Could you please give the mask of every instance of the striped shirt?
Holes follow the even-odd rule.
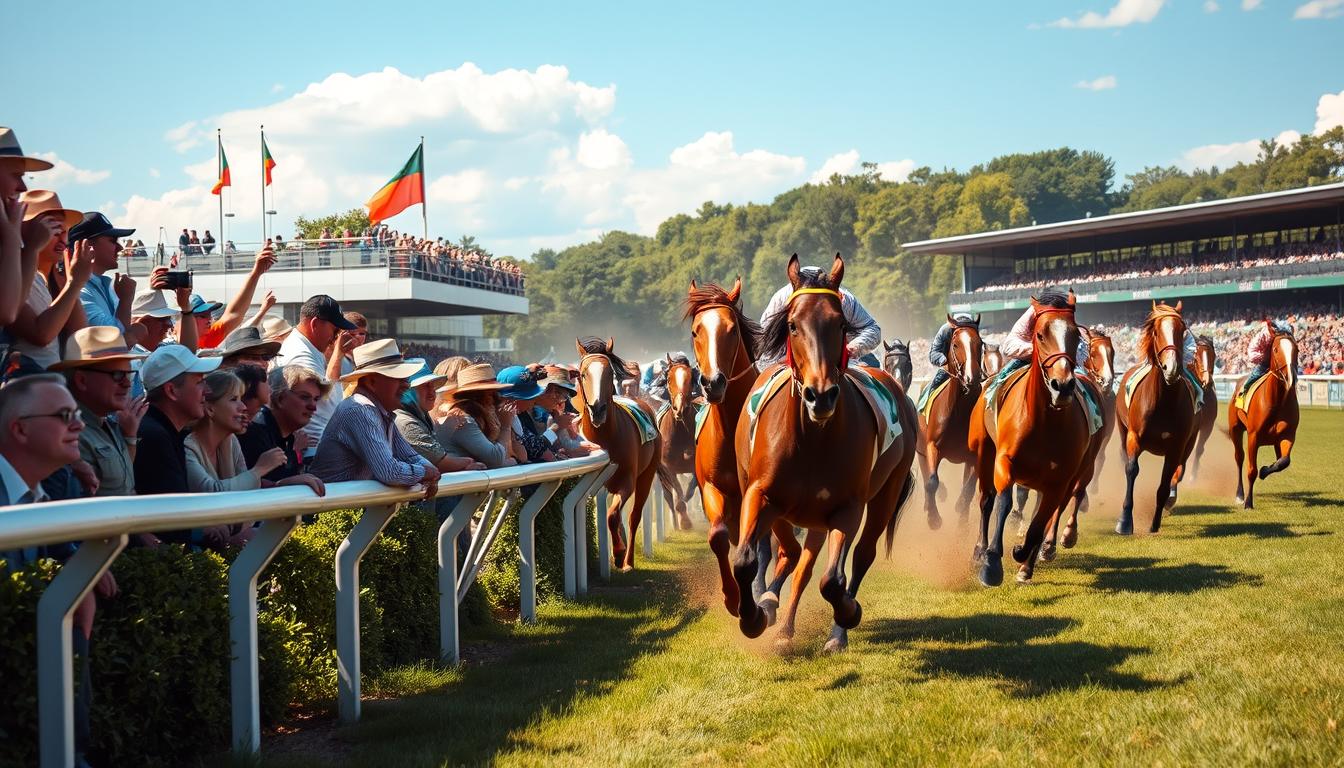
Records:
[[[387,485],[408,487],[420,483],[430,465],[407,441],[396,428],[392,414],[360,392],[337,405],[325,429],[309,471],[326,482],[374,479]]]

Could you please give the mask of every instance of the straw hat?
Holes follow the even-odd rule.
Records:
[[[259,329],[254,326],[241,326],[228,334],[218,348],[210,351],[215,355],[225,357],[243,353],[249,353],[262,356],[275,356],[279,351],[281,343],[277,341],[268,341],[263,339]]]
[[[146,316],[157,318],[174,318],[180,313],[179,309],[170,307],[160,290],[149,290],[135,295],[131,313],[133,318],[138,318]]]
[[[423,363],[406,362],[394,339],[385,339],[366,343],[355,348],[352,354],[355,366],[354,370],[339,379],[344,382],[353,381],[365,375],[374,373],[398,379],[406,379],[414,375],[423,367]]]
[[[283,317],[269,314],[263,317],[260,324],[262,334],[262,338],[268,341],[283,341],[292,332],[293,328]]]
[[[113,326],[89,326],[74,332],[66,342],[64,359],[50,366],[47,370],[56,371],[91,366],[111,361],[144,359],[147,355],[132,353],[127,347],[121,330]]]
[[[463,368],[458,372],[456,385],[440,387],[436,392],[441,393],[459,393],[475,391],[496,391],[510,388],[510,384],[497,381],[493,366],[488,363],[480,363]]]
[[[24,215],[24,221],[29,221],[48,213],[61,213],[67,233],[75,226],[82,222],[83,216],[81,212],[63,207],[59,198],[55,192],[47,190],[28,190],[20,195],[20,202],[27,204],[27,208]]]
[[[53,168],[53,163],[39,158],[24,155],[23,151],[14,132],[11,128],[0,126],[0,159],[16,159],[23,162],[22,171],[27,172],[33,172],[49,170]]]
[[[545,367],[546,377],[539,383],[544,389],[552,385],[562,388],[572,393],[577,393],[577,387],[568,370],[560,366],[552,365]]]

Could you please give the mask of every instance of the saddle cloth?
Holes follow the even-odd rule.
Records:
[[[1270,378],[1269,373],[1261,376],[1255,381],[1245,388],[1244,394],[1241,392],[1242,388],[1238,386],[1238,393],[1235,399],[1235,407],[1240,410],[1245,411],[1246,405],[1251,399],[1260,386]]]
[[[1025,373],[1032,368],[1028,365],[1012,368],[1005,368],[1000,376],[1006,374],[1007,378],[998,385],[992,400],[987,401],[985,411],[985,423],[987,431],[992,441],[997,442],[997,417],[998,409],[1007,393],[1012,387],[1022,380]],[[1096,434],[1104,424],[1104,418],[1101,409],[1101,405],[1094,397],[1095,391],[1081,382],[1076,391],[1088,425],[1089,436]],[[1075,376],[1081,380],[1081,372],[1075,369]]]
[[[698,441],[702,429],[706,421],[710,406],[706,402],[698,406],[695,416],[694,429],[694,438]]]
[[[923,415],[926,421],[932,405],[941,391],[946,388],[953,379],[947,378],[936,387],[922,390],[920,394],[918,405],[919,412]]]
[[[874,461],[894,443],[903,432],[898,402],[895,397],[883,384],[861,367],[848,367],[845,373],[863,395],[874,415],[878,428],[875,444]],[[785,385],[793,380],[791,372],[786,366],[780,366],[759,386],[749,394],[746,404],[749,426],[749,447],[754,450],[759,416],[764,407]]]
[[[639,431],[641,444],[650,442],[658,438],[658,433],[655,422],[651,421],[649,415],[642,409],[637,401],[624,396],[615,396],[612,401],[624,410],[634,421]]]
[[[1124,408],[1129,408],[1133,393],[1137,387],[1154,369],[1153,364],[1144,362],[1129,378],[1125,385],[1124,400]],[[1194,410],[1197,414],[1203,407],[1203,388],[1192,379],[1193,375],[1188,368],[1182,367],[1182,379],[1190,392]]]

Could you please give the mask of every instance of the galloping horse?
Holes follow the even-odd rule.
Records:
[[[580,356],[577,399],[581,412],[581,432],[583,437],[600,446],[619,469],[604,484],[611,497],[606,519],[611,536],[614,563],[623,571],[633,570],[636,547],[632,546],[641,520],[643,507],[655,476],[661,474],[661,443],[657,438],[644,442],[635,416],[614,400],[618,382],[629,376],[627,365],[613,352],[614,340],[610,338],[605,342],[595,338],[585,338],[575,342]],[[620,510],[632,498],[633,504],[629,513],[629,540],[624,538]],[[645,403],[636,401],[651,424],[655,416]]]
[[[657,426],[662,442],[662,465],[677,484],[672,487],[664,486],[664,495],[670,508],[675,511],[678,529],[689,530],[693,527],[685,506],[695,489],[695,429],[696,409],[692,397],[692,369],[688,364],[674,361],[668,356],[667,383],[668,403],[658,410]],[[684,491],[680,488],[678,477],[683,474],[691,475]]]
[[[1128,370],[1121,379],[1120,390],[1124,395],[1117,407],[1117,424],[1126,461],[1126,496],[1115,531],[1126,536],[1133,533],[1133,489],[1139,470],[1139,455],[1145,451],[1165,457],[1156,495],[1156,505],[1150,532],[1159,532],[1163,511],[1174,506],[1184,465],[1194,445],[1196,437],[1195,394],[1183,373],[1182,348],[1186,327],[1181,314],[1182,304],[1179,300],[1175,307],[1155,302],[1141,332],[1138,353],[1141,362]],[[1131,379],[1137,376],[1144,377],[1129,393]]]
[[[1296,375],[1298,368],[1298,352],[1295,340],[1291,334],[1277,332],[1271,324],[1269,371],[1243,407],[1238,407],[1236,397],[1229,404],[1228,423],[1238,469],[1237,501],[1243,501],[1246,509],[1253,509],[1253,494],[1257,473],[1257,457],[1259,446],[1272,444],[1276,457],[1275,463],[1258,468],[1258,478],[1264,480],[1268,475],[1287,469],[1299,421],[1299,407],[1296,389]],[[1245,379],[1239,380],[1236,391],[1240,392]],[[1242,447],[1242,435],[1246,434],[1246,448]],[[1241,476],[1244,467],[1245,487]]]
[[[908,394],[913,375],[913,366],[908,344],[901,339],[897,338],[890,342],[883,341],[884,352],[883,369],[899,383],[904,391]]]
[[[1115,430],[1116,416],[1116,407],[1115,384],[1116,378],[1114,345],[1111,338],[1103,332],[1084,326],[1079,326],[1080,331],[1088,344],[1088,357],[1083,366],[1084,370],[1096,385],[1100,395],[1099,405],[1102,411],[1103,425],[1098,435],[1100,442],[1092,483],[1094,488],[1100,477],[1105,460],[1105,451]],[[1065,547],[1073,546],[1066,541]]]
[[[1004,365],[1004,357],[997,344],[992,344],[984,343],[981,366],[983,379],[987,380],[998,374]]]
[[[1085,465],[1089,444],[1088,421],[1073,372],[1079,333],[1075,321],[1075,298],[1072,291],[1061,305],[1042,304],[1033,298],[1033,345],[1030,365],[1001,384],[995,395],[999,399],[991,433],[986,417],[987,393],[978,398],[970,420],[969,447],[975,454],[980,497],[981,527],[973,558],[980,566],[979,579],[986,587],[1002,584],[1003,528],[1013,500],[1009,491],[1015,483],[1038,492],[1041,498],[1027,530],[1024,543],[1013,548],[1014,560],[1027,565],[1039,554],[1047,523],[1055,516],[1090,467]],[[990,512],[995,511],[996,524],[992,538],[989,534]],[[1029,577],[1030,566],[1019,573],[1019,581]]]
[[[1203,390],[1203,404],[1196,420],[1198,433],[1196,445],[1190,461],[1189,475],[1192,480],[1196,477],[1200,462],[1208,440],[1216,425],[1218,403],[1213,377],[1216,360],[1216,354],[1213,342],[1209,337],[1200,335],[1196,340],[1196,354],[1191,369]]]
[[[950,377],[941,391],[932,395],[932,400],[919,415],[920,433],[920,452],[923,456],[920,466],[924,479],[926,511],[929,527],[936,530],[942,525],[935,496],[939,484],[938,467],[943,460],[965,465],[962,489],[956,506],[964,519],[968,514],[973,488],[975,455],[968,447],[969,420],[981,390],[982,342],[979,333],[979,316],[973,321],[959,323],[949,314],[948,321],[954,327],[948,343],[946,370]]]
[[[820,583],[820,593],[832,606],[835,625],[826,649],[837,650],[847,646],[847,630],[859,624],[863,612],[855,596],[876,555],[877,540],[893,529],[901,506],[913,490],[916,426],[913,406],[892,377],[877,368],[848,371],[847,328],[839,291],[845,262],[837,253],[829,275],[802,273],[796,253],[787,264],[792,293],[786,307],[770,319],[758,350],[762,357],[784,356],[785,363],[769,367],[760,378],[767,383],[779,380],[779,389],[765,392],[754,419],[739,419],[736,432],[739,484],[744,489],[741,511],[741,532],[733,566],[740,593],[739,625],[744,634],[754,638],[764,631],[768,617],[749,596],[750,583],[757,570],[756,540],[782,519],[808,529],[779,636],[781,645],[792,641],[798,603],[823,544],[829,542],[829,556]],[[881,390],[872,392],[883,410],[882,421],[895,420],[895,427],[886,432],[854,377],[869,379]],[[852,546],[855,554],[851,577],[847,582],[843,567]],[[762,437],[753,441],[754,428]]]

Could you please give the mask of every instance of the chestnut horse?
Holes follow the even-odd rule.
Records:
[[[982,342],[979,333],[979,318],[960,324],[949,314],[947,319],[953,330],[948,342],[946,369],[950,377],[942,389],[925,408],[928,415],[919,414],[920,434],[919,448],[923,458],[919,465],[924,479],[926,513],[930,529],[939,529],[941,521],[935,496],[939,486],[938,467],[943,460],[965,465],[962,490],[957,501],[957,509],[963,519],[967,518],[973,489],[975,456],[968,447],[969,419],[981,392]]]
[[[1074,491],[1084,473],[1089,447],[1088,421],[1073,372],[1079,334],[1075,321],[1075,296],[1070,292],[1065,303],[1042,304],[1033,298],[1033,344],[1030,365],[1008,391],[995,393],[1000,399],[995,418],[995,435],[991,435],[986,420],[986,395],[977,400],[970,422],[968,446],[975,454],[980,498],[981,526],[973,560],[980,566],[979,579],[984,586],[997,586],[1003,582],[1003,529],[1014,499],[1010,491],[1015,483],[1038,492],[1041,497],[1021,545],[1014,546],[1013,558],[1024,565],[1038,557],[1047,525]],[[988,530],[991,511],[995,513],[995,528],[992,538]],[[1030,573],[1030,566],[1019,573],[1019,580]]]
[[[614,340],[609,337],[606,342],[590,337],[575,342],[580,356],[577,399],[581,412],[581,433],[584,438],[600,446],[618,468],[604,486],[611,496],[606,518],[611,537],[614,564],[623,571],[632,571],[637,547],[633,546],[645,503],[654,479],[661,471],[661,442],[657,439],[642,443],[640,429],[632,415],[613,401],[618,383],[630,375],[626,363],[613,352]],[[621,508],[633,499],[629,514],[629,540],[624,537],[621,516]],[[645,403],[637,401],[652,423],[655,416]]]
[[[884,341],[883,346],[884,350],[883,369],[899,383],[904,391],[908,394],[913,375],[913,366],[908,344],[901,339],[897,338],[890,342]]]
[[[664,495],[669,508],[675,511],[677,527],[682,530],[691,530],[692,524],[687,512],[687,503],[695,488],[695,441],[694,437],[696,410],[692,397],[692,368],[686,363],[675,362],[668,356],[667,383],[668,407],[659,409],[658,429],[662,443],[662,465],[677,484],[670,488],[664,485]],[[679,475],[692,475],[684,491],[680,488]]]
[[[1004,357],[997,344],[992,344],[984,343],[981,366],[983,380],[987,380],[998,374],[1005,364]]]
[[[1196,354],[1191,369],[1203,390],[1203,406],[1196,420],[1198,433],[1196,445],[1189,462],[1189,473],[1191,480],[1195,479],[1208,440],[1214,429],[1217,417],[1218,403],[1213,377],[1216,360],[1216,354],[1213,341],[1209,337],[1201,335],[1196,340]]]
[[[1299,421],[1299,407],[1296,389],[1296,378],[1298,367],[1298,351],[1294,337],[1290,334],[1277,332],[1271,324],[1268,377],[1252,395],[1245,409],[1238,408],[1235,396],[1229,404],[1228,421],[1238,472],[1237,500],[1247,509],[1253,508],[1253,494],[1257,473],[1258,450],[1262,445],[1271,444],[1277,457],[1275,463],[1258,468],[1258,477],[1263,480],[1270,474],[1282,471],[1288,467]],[[1237,392],[1244,385],[1244,379],[1238,381]],[[1243,434],[1246,438],[1245,450],[1242,445]],[[1245,487],[1242,478],[1243,468],[1245,473]]]
[[[1130,380],[1146,363],[1152,367],[1127,398],[1122,395],[1117,407],[1117,425],[1125,458],[1126,492],[1121,514],[1115,529],[1118,534],[1129,535],[1133,532],[1133,489],[1139,470],[1139,455],[1146,451],[1164,457],[1150,532],[1159,532],[1163,511],[1174,506],[1184,465],[1193,448],[1197,434],[1194,395],[1183,373],[1183,345],[1186,329],[1181,313],[1182,301],[1173,307],[1155,301],[1141,331],[1138,353],[1140,362],[1126,372],[1120,381],[1120,391],[1124,394]]]
[[[847,630],[859,624],[863,612],[856,596],[883,533],[893,530],[901,507],[912,491],[917,423],[913,406],[892,377],[878,369],[862,369],[884,389],[879,396],[902,430],[884,450],[878,443],[880,427],[864,393],[847,372],[846,323],[840,291],[845,262],[837,253],[829,275],[802,273],[796,253],[786,269],[793,292],[785,308],[771,317],[762,335],[759,356],[786,360],[763,371],[763,380],[784,369],[789,380],[757,411],[758,438],[753,442],[751,421],[739,418],[736,435],[739,483],[743,490],[741,529],[733,570],[740,591],[739,626],[745,635],[756,638],[765,628],[768,618],[747,592],[758,567],[755,542],[782,519],[808,530],[777,641],[784,646],[792,641],[798,603],[823,544],[829,543],[829,555],[819,584],[822,596],[831,604],[835,625],[826,650],[838,650],[848,646]],[[845,565],[852,547],[855,554],[851,577],[846,580]]]

